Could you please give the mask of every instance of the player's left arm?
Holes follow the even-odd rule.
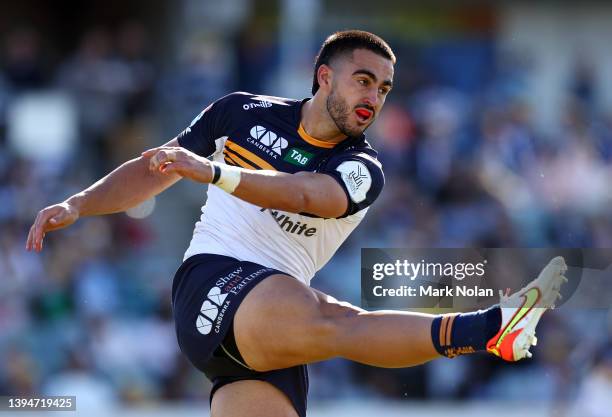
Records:
[[[240,178],[238,186],[233,190],[232,195],[263,208],[275,209],[295,213],[306,213],[327,218],[336,218],[351,214],[367,206],[378,194],[380,190],[374,190],[376,195],[368,195],[372,182],[372,169],[368,169],[367,164],[356,156],[354,160],[337,162],[330,164],[319,173],[301,172],[294,174],[264,170],[250,170],[232,167],[233,170],[239,170]],[[201,183],[212,183],[214,174],[213,162],[181,147],[159,147],[147,151],[142,155],[150,158],[150,169],[170,174],[174,173]],[[381,178],[378,182],[382,181],[382,171],[376,173]]]
[[[339,184],[330,176],[325,174],[308,172],[299,172],[294,174],[272,171],[241,170],[241,181],[233,195],[260,207],[280,210],[293,213],[309,213],[320,217],[331,218],[340,217],[346,213],[348,206],[346,195]]]

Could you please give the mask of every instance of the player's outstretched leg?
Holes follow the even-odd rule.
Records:
[[[527,350],[535,342],[534,329],[545,309],[552,307],[559,296],[559,289],[565,278],[563,274],[567,268],[561,257],[553,259],[543,270],[538,278],[512,296],[503,298],[500,305],[476,312],[435,316],[409,312],[387,311],[368,312],[321,293],[286,275],[273,275],[260,282],[243,300],[234,318],[234,330],[238,348],[246,363],[255,370],[278,369],[322,360],[338,356],[378,367],[405,367],[420,364],[440,356],[452,357],[463,354],[487,350],[509,361],[518,360],[529,355]]]
[[[390,311],[368,312],[310,288],[294,278],[284,275],[271,275],[253,288],[241,303],[234,317],[234,332],[238,349],[246,364],[258,371],[286,368],[297,365],[319,361],[337,356],[380,367],[404,367],[421,363],[439,356],[431,344],[430,330],[434,315]]]

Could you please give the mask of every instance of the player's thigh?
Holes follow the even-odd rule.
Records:
[[[320,309],[324,315],[335,317],[351,316],[361,312],[367,311],[344,301],[339,301],[334,297],[314,288],[310,288],[315,295],[319,303]]]
[[[336,356],[336,336],[339,330],[337,318],[350,314],[357,314],[360,310],[347,303],[341,303],[334,298],[312,289],[299,281],[287,275],[272,275],[259,283],[249,293],[241,303],[234,318],[234,330],[238,349],[248,365],[259,371],[284,368],[326,359]]]
[[[244,380],[225,385],[217,390],[213,397],[211,405],[211,417],[297,417],[298,415],[287,396],[268,382],[256,380]]]

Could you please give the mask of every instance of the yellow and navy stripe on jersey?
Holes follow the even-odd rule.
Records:
[[[333,176],[345,190],[349,203],[348,210],[342,217],[351,215],[369,206],[379,195],[384,185],[384,176],[380,163],[376,160],[377,153],[367,142],[364,135],[348,138],[337,144],[321,141],[307,134],[300,123],[302,105],[309,99],[299,100],[237,92],[219,99],[202,111],[178,137],[179,145],[199,155],[207,157],[216,152],[222,152],[224,162],[229,165],[258,170],[273,170],[291,173],[306,171],[324,173]],[[223,149],[217,149],[218,138],[225,138]]]

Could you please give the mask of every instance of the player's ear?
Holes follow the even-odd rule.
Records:
[[[331,91],[333,71],[330,66],[326,65],[327,64],[322,64],[317,71],[317,78],[319,85],[321,89],[327,92]]]

